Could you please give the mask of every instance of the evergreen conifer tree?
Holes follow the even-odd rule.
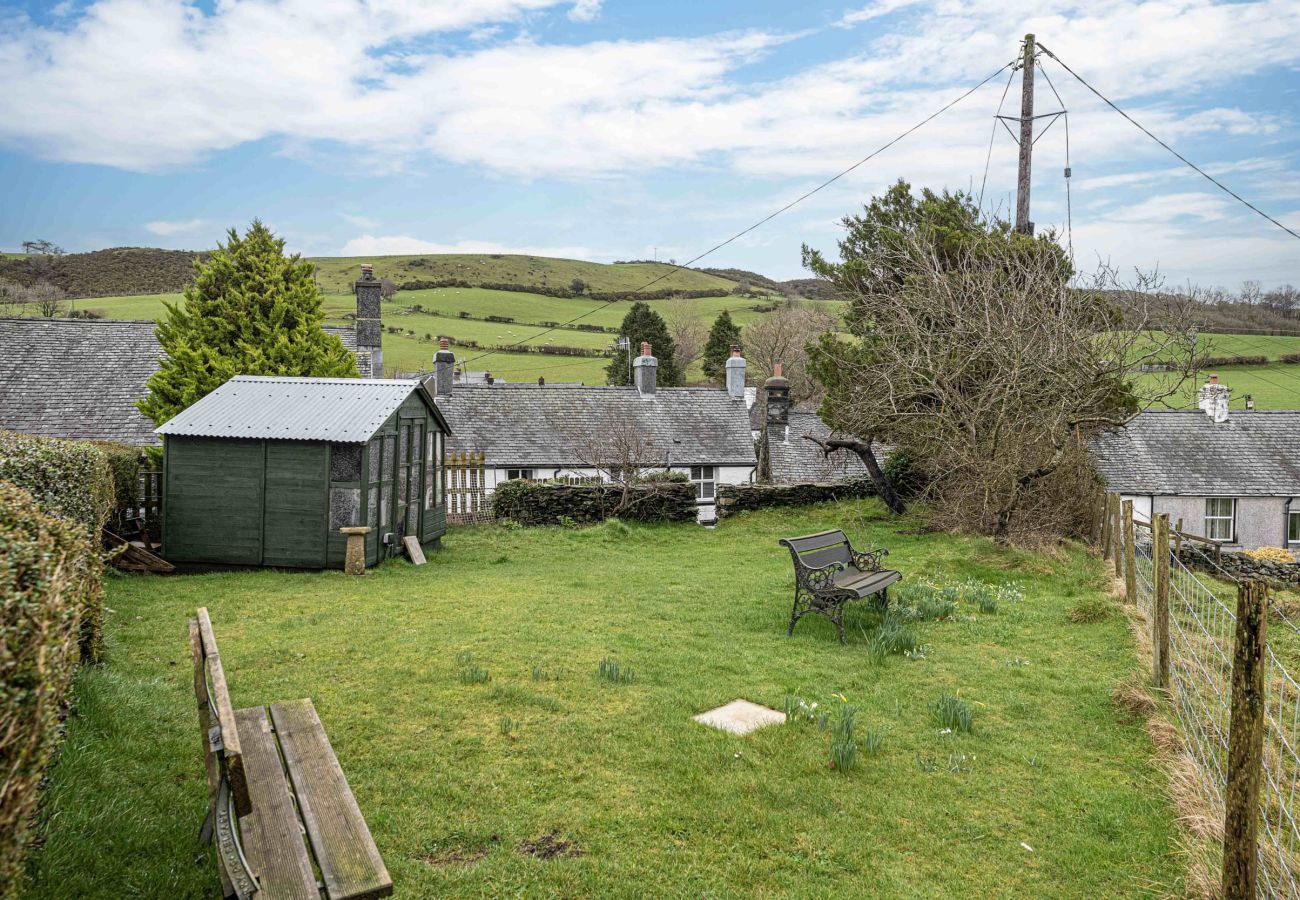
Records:
[[[662,317],[643,302],[637,301],[631,306],[620,327],[620,334],[628,339],[632,358],[639,355],[641,341],[649,342],[658,361],[657,381],[660,386],[676,386],[684,384],[684,373],[679,371],[675,357],[676,348]],[[630,385],[628,350],[618,349],[606,370],[607,383],[611,385]]]
[[[732,320],[728,311],[723,310],[712,325],[702,357],[704,375],[711,380],[720,383],[725,381],[726,361],[729,357],[731,346],[741,346],[741,330]]]
[[[195,280],[184,289],[184,303],[165,303],[167,313],[155,330],[164,356],[148,383],[149,394],[136,403],[141,412],[160,425],[236,375],[357,377],[356,360],[337,335],[324,332],[322,297],[313,277],[314,266],[297,255],[284,256],[284,240],[276,238],[262,222],[255,220],[242,238],[234,228],[229,231],[227,243],[213,251],[206,261],[195,260]]]

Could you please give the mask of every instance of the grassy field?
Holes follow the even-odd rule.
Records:
[[[396,281],[462,279],[472,283],[491,282],[569,288],[574,278],[581,278],[594,291],[637,290],[660,276],[667,276],[652,286],[651,290],[666,289],[689,290],[732,289],[736,282],[693,270],[673,271],[674,267],[665,263],[607,264],[577,260],[506,254],[447,254],[392,256],[311,258],[318,269],[318,280],[323,290],[334,293],[346,292],[359,275],[362,263],[372,263],[377,277]]]
[[[879,504],[867,502],[747,514],[718,527],[604,525],[583,529],[454,529],[425,568],[394,560],[359,581],[336,573],[245,572],[169,578],[121,577],[109,582],[108,663],[81,675],[67,741],[50,779],[27,898],[202,897],[218,893],[215,865],[195,840],[206,802],[184,621],[199,604],[210,608],[236,706],[312,696],[401,897],[882,896],[1159,896],[1180,894],[1181,863],[1173,838],[1173,817],[1143,724],[1112,704],[1110,691],[1137,666],[1123,616],[1074,625],[1067,614],[1076,603],[1106,601],[1100,562],[1074,548],[1043,555],[998,548],[987,540],[918,533],[919,520],[887,521]],[[880,617],[866,608],[850,611],[850,644],[840,646],[828,621],[806,618],[787,639],[791,564],[776,538],[844,524],[859,546],[887,545],[908,582],[976,579],[1009,590],[995,609],[962,601],[950,620],[911,623],[922,652],[872,661],[866,644]],[[777,725],[740,738],[693,723],[690,716],[740,696],[781,709],[790,695],[826,710],[855,705],[860,760],[849,772],[828,768],[828,733],[815,724]],[[943,694],[958,695],[973,713],[972,731],[946,731],[931,710]],[[527,853],[527,843],[549,835],[570,843],[571,853],[545,860]],[[632,683],[611,684],[596,673],[605,657],[632,668]],[[491,673],[487,683],[464,683],[457,674],[471,661]],[[874,756],[865,749],[869,730],[881,740]]]
[[[1244,409],[1245,395],[1252,396],[1258,409],[1300,409],[1300,364],[1284,364],[1275,362],[1264,366],[1234,366],[1216,367],[1213,371],[1231,390],[1231,409]],[[1182,386],[1181,390],[1166,402],[1175,408],[1193,408],[1197,391],[1206,379],[1201,377]],[[1158,384],[1168,376],[1149,374],[1141,377]]]

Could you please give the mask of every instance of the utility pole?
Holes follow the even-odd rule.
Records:
[[[1035,38],[1034,34],[1026,34],[1024,41],[1022,72],[1022,97],[1020,123],[1019,152],[1015,229],[1018,233],[1033,234],[1033,224],[1029,217],[1034,113],[1033,115]]]

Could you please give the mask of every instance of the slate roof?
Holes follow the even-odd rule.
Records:
[[[643,399],[634,388],[572,385],[499,384],[493,385],[454,385],[451,396],[435,398],[453,430],[446,447],[453,452],[483,452],[489,467],[571,468],[591,467],[584,459],[593,435],[611,422],[633,421],[646,436],[652,456],[674,466],[703,465],[755,466],[756,460],[745,404],[714,388],[660,388],[652,399]]]
[[[766,440],[770,469],[770,478],[773,483],[805,483],[828,482],[867,476],[866,468],[857,454],[841,449],[826,457],[820,447],[803,437],[807,433],[824,440],[832,436],[832,432],[812,410],[791,409],[788,414],[788,426],[769,425],[761,439]],[[873,444],[873,454],[882,465],[889,448],[879,444]]]
[[[154,334],[156,322],[65,319],[0,319],[0,428],[41,436],[108,440],[136,446],[157,445],[153,422],[139,413],[134,402],[146,394],[145,383],[156,369],[160,349]],[[355,350],[355,330],[350,326],[325,326],[326,331],[340,336],[348,350]],[[364,377],[369,371],[369,358],[358,356],[358,365]]]
[[[1141,414],[1124,428],[1102,434],[1093,441],[1095,463],[1113,491],[1141,495],[1234,496],[1300,496],[1300,410],[1231,411],[1226,422],[1216,423],[1203,411],[1175,411],[1153,410]]]
[[[159,434],[179,436],[321,441],[356,443],[367,441],[415,390],[429,398],[417,380],[304,378],[260,376],[236,376],[156,429]]]

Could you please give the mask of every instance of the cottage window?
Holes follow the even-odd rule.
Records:
[[[1293,545],[1300,545],[1300,511],[1290,511],[1288,515],[1288,544]]]
[[[691,466],[690,480],[695,484],[697,501],[711,501],[715,498],[716,482],[716,466]]]
[[[534,480],[534,470],[522,468],[507,469],[507,480]]]
[[[1235,523],[1236,501],[1232,498],[1206,498],[1205,525],[1205,536],[1212,539],[1231,542],[1235,539]]]

